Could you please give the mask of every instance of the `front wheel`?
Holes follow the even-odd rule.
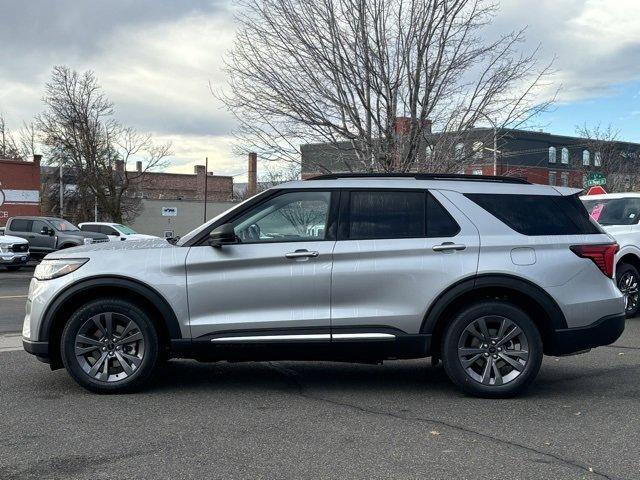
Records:
[[[476,303],[466,308],[456,315],[444,335],[441,348],[443,364],[448,377],[466,393],[479,397],[498,398],[512,397],[522,392],[535,378],[540,368],[543,354],[543,347],[540,334],[535,324],[524,311],[512,304],[506,302],[489,300]]]
[[[625,299],[625,313],[627,318],[631,318],[637,315],[640,304],[640,292],[639,290],[640,276],[637,269],[633,265],[622,263],[616,268],[616,282],[619,288],[624,295]]]
[[[61,346],[62,358],[65,368],[78,384],[89,390],[99,393],[116,393],[132,391],[140,388],[150,376],[156,364],[159,347],[158,336],[154,325],[145,311],[132,302],[113,298],[105,298],[92,301],[79,308],[71,317],[62,333]]]

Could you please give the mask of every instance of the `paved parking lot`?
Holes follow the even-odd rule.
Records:
[[[31,278],[33,274],[34,265],[30,265],[12,273],[1,267],[0,268],[0,334],[10,332],[21,331],[22,327],[22,320],[28,287]]]
[[[78,388],[62,370],[54,372],[22,351],[0,352],[0,478],[4,480],[38,478],[292,478],[510,478],[527,479],[640,478],[640,320],[630,320],[623,337],[615,345],[574,357],[546,358],[539,377],[527,395],[518,399],[495,401],[467,398],[451,386],[441,368],[431,368],[427,360],[387,362],[383,366],[285,362],[238,364],[203,364],[191,361],[172,361],[159,370],[148,389],[135,395],[97,396]],[[22,304],[1,298],[2,328],[18,325]],[[5,296],[6,275],[1,273],[0,297]]]

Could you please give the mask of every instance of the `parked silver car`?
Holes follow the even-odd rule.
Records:
[[[532,382],[540,367],[543,353],[559,356],[615,342],[625,327],[625,301],[612,279],[617,244],[592,221],[577,196],[578,190],[537,185],[513,178],[447,175],[370,176],[332,175],[278,186],[244,202],[183,237],[176,246],[161,240],[90,245],[48,255],[36,270],[29,291],[23,333],[25,349],[57,368],[64,366],[79,384],[97,393],[136,389],[149,377],[158,361],[169,356],[195,358],[203,361],[305,359],[380,362],[386,359],[430,357],[441,359],[451,380],[466,392],[479,396],[502,397],[517,394]]]

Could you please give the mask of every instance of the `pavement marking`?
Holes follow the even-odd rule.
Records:
[[[0,296],[0,299],[5,299],[22,298],[26,298],[29,296],[27,295],[14,295],[10,296]]]
[[[10,334],[6,334],[0,335],[0,353],[14,351],[22,350],[22,337],[21,333],[14,333]]]

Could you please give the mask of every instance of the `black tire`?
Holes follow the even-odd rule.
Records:
[[[616,269],[616,283],[618,287],[625,295],[634,295],[634,298],[626,298],[625,314],[627,318],[632,318],[636,316],[640,307],[640,295],[638,292],[638,285],[640,285],[640,275],[637,269],[633,265],[625,263],[620,263]],[[627,286],[623,285],[630,276],[632,278],[631,283]],[[635,285],[632,292],[627,291],[631,285]]]
[[[156,328],[145,311],[132,302],[115,298],[102,298],[87,303],[74,312],[63,331],[61,341],[61,348],[63,364],[72,378],[81,386],[95,393],[122,393],[135,391],[141,388],[151,375],[158,361],[159,343]],[[127,324],[127,320],[133,320],[137,328],[133,331],[141,334],[143,349],[141,361],[132,373],[128,374],[125,378],[108,381],[95,378],[82,368],[82,356],[76,356],[76,337],[82,328],[92,323],[88,321],[97,315],[101,318],[109,312],[113,318],[115,323]],[[109,365],[114,365],[114,371],[121,370],[120,376],[125,373],[117,359],[107,357],[107,369],[110,373]],[[111,354],[117,343],[109,341],[109,350],[106,354]],[[96,347],[96,356],[102,356],[101,350]],[[92,366],[85,360],[85,365]]]
[[[16,271],[20,270],[21,266],[8,266],[6,267],[8,271]]]
[[[535,324],[523,310],[512,304],[502,301],[487,300],[475,303],[461,310],[450,323],[442,339],[441,354],[445,371],[454,384],[470,395],[487,398],[506,398],[515,396],[524,391],[536,377],[541,365],[543,354],[543,347],[540,334]],[[516,352],[529,353],[524,365],[518,361],[520,373],[503,360],[506,355],[512,360],[511,353],[517,351],[509,348],[514,343],[513,339],[499,347],[500,351],[495,350],[501,343],[497,338],[506,338],[515,324],[522,333],[515,339],[524,342],[525,348]],[[483,361],[485,366],[489,364],[489,375],[495,375],[494,384],[482,384],[482,378],[472,378],[471,374],[481,376],[473,370],[481,366]],[[481,340],[476,336],[469,333],[468,326],[472,329],[483,319],[487,319],[484,325],[488,325],[489,340]],[[485,353],[468,354],[462,359],[459,355],[459,348],[467,348],[465,343],[470,339],[479,343],[477,350],[481,350]],[[506,335],[499,337],[496,330],[501,324],[501,318],[507,319]],[[506,369],[512,371],[504,377],[516,376],[502,384],[503,377],[498,378]],[[471,367],[464,369],[462,361],[477,358]],[[485,345],[493,349],[491,353],[484,349]],[[490,344],[493,340],[495,347]],[[471,351],[471,347],[465,351]]]

